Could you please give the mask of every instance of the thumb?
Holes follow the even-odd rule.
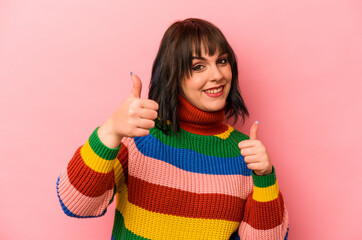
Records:
[[[142,83],[139,77],[135,74],[134,75],[131,71],[131,76],[133,84],[133,89],[132,87],[131,95],[132,95],[137,98],[140,98],[142,89]]]
[[[257,134],[259,122],[257,121],[255,121],[251,127],[250,130],[250,140],[256,140],[257,138]]]

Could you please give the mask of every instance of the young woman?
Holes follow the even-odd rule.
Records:
[[[192,18],[173,23],[164,34],[153,66],[148,99],[140,99],[142,84],[137,75],[131,73],[133,88],[130,94],[104,123],[93,131],[86,143],[77,149],[65,172],[58,177],[57,188],[60,204],[67,215],[80,218],[103,216],[116,195],[116,205],[112,239],[287,239],[289,227],[288,213],[279,190],[275,171],[263,143],[257,139],[258,122],[252,125],[249,136],[236,130],[223,121],[232,118],[236,124],[239,115],[244,122],[249,113],[239,92],[237,63],[232,49],[219,29],[205,20]]]

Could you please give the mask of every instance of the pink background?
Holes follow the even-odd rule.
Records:
[[[245,125],[234,126],[248,135],[251,124],[258,119],[260,123],[258,136],[267,148],[277,172],[278,181],[290,214],[290,239],[361,239],[362,166],[361,162],[362,83],[362,4],[361,0],[289,1],[274,0],[240,1],[163,1],[62,1],[58,0],[8,1],[1,0],[0,5],[0,80],[1,138],[0,142],[1,160],[0,189],[0,239],[110,239],[114,213],[114,202],[104,217],[95,219],[78,219],[67,217],[62,211],[56,195],[56,180],[77,148],[85,142],[93,130],[104,122],[129,93],[132,86],[129,71],[139,74],[144,84],[143,97],[147,96],[147,88],[151,73],[151,67],[163,33],[174,20],[197,17],[211,21],[222,30],[238,56],[241,91],[251,115]]]

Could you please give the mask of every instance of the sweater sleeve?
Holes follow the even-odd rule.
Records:
[[[57,184],[57,192],[61,207],[66,215],[78,218],[86,218],[103,216],[106,212],[109,205],[113,200],[114,195],[117,191],[115,181],[115,172],[120,169],[120,162],[126,162],[128,157],[127,149],[123,143],[116,148],[110,148],[103,144],[100,140],[97,132],[99,127],[97,127],[90,136],[85,144],[78,148],[69,162],[66,170],[58,177]]]
[[[238,230],[238,235],[235,239],[261,240],[265,239],[272,240],[284,240],[288,238],[289,225],[288,214],[286,207],[283,200],[283,197],[279,189],[274,166],[271,175],[261,176],[256,175],[253,170],[252,172],[253,186],[254,188],[252,192],[248,197],[245,204],[245,210],[243,219]]]

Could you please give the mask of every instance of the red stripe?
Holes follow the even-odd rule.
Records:
[[[113,170],[106,174],[93,171],[92,169],[85,164],[83,159],[80,153],[82,146],[78,148],[73,157],[70,161],[67,168],[67,172],[70,183],[80,192],[84,195],[90,197],[97,197],[102,195],[108,190],[113,189],[114,183],[114,174]]]
[[[118,154],[117,158],[119,161],[122,167],[124,176],[125,178],[125,184],[128,185],[128,150],[126,146],[122,143],[121,144],[121,148]]]
[[[129,175],[128,201],[142,208],[155,212],[172,215],[196,218],[216,219],[234,221],[240,222],[242,219],[245,201],[244,199],[229,195],[209,193],[211,194],[199,194],[150,183],[135,177]]]
[[[245,207],[245,215],[243,221],[247,222],[251,226],[256,229],[261,230],[265,230],[274,228],[282,224],[283,217],[284,211],[284,202],[282,194],[279,192],[278,198],[268,202],[261,202],[255,201],[252,197],[252,192],[248,198]]]

